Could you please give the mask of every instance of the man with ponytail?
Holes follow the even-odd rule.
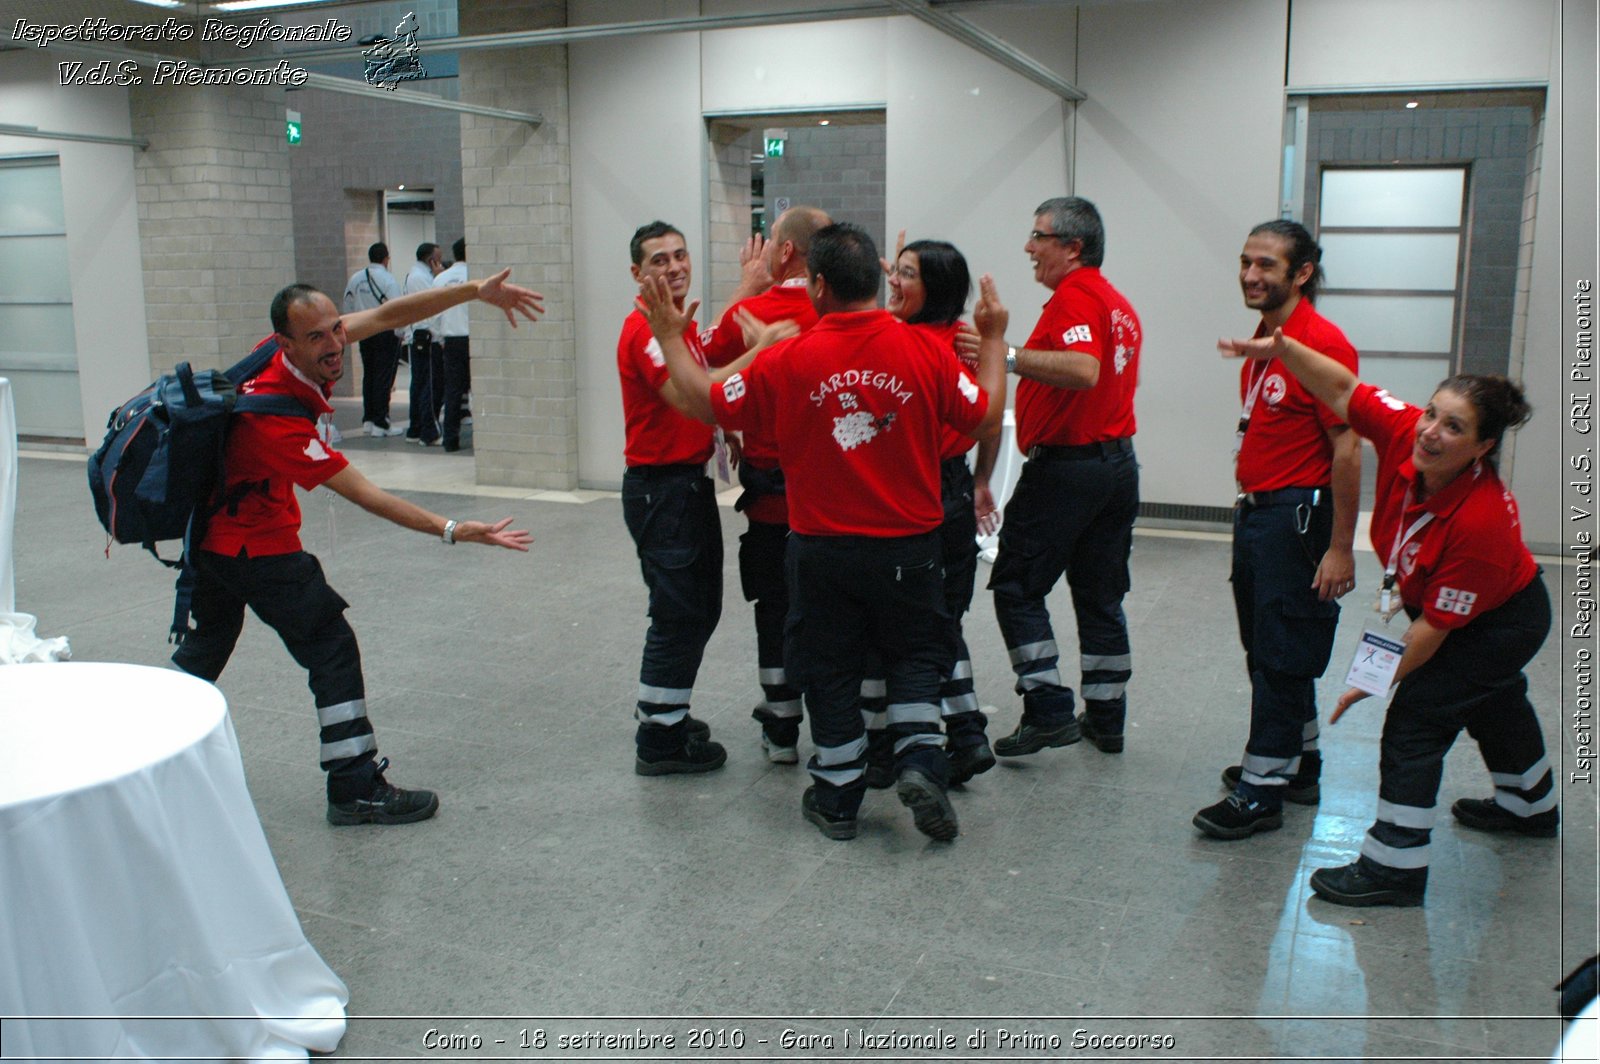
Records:
[[[1337,414],[1315,399],[1279,362],[1256,360],[1242,367],[1235,456],[1238,493],[1234,514],[1231,584],[1252,693],[1248,735],[1241,763],[1223,770],[1227,798],[1196,813],[1192,823],[1210,837],[1233,840],[1282,826],[1284,801],[1310,806],[1318,802],[1321,763],[1315,685],[1330,660],[1339,614],[1338,599],[1354,588],[1353,544],[1360,480],[1360,441]],[[1302,224],[1275,219],[1252,229],[1239,257],[1239,279],[1246,307],[1260,312],[1257,338],[1278,330],[1356,372],[1358,355],[1341,330],[1318,313],[1313,304],[1322,275],[1320,247]]]

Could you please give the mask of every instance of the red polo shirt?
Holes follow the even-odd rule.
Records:
[[[1538,569],[1522,539],[1516,501],[1489,466],[1481,462],[1462,472],[1442,490],[1418,504],[1412,494],[1416,473],[1411,457],[1421,410],[1367,384],[1361,384],[1349,402],[1349,423],[1359,434],[1373,442],[1379,457],[1375,507],[1371,524],[1371,543],[1381,562],[1387,565],[1397,541],[1425,513],[1433,516],[1401,546],[1397,566],[1397,584],[1403,603],[1417,609],[1438,628],[1459,628],[1500,605],[1531,582]]]
[[[302,417],[240,413],[231,420],[225,459],[225,496],[240,495],[232,514],[226,506],[210,518],[201,549],[233,557],[244,551],[252,558],[299,552],[301,513],[294,489],[312,490],[348,466],[348,460],[319,437],[315,421]],[[320,415],[333,412],[325,391],[294,369],[280,351],[260,374],[240,386],[240,394],[289,394],[301,402],[306,408]],[[240,492],[244,483],[260,487]]]
[[[818,316],[807,291],[804,277],[779,282],[763,292],[732,304],[724,313],[704,347],[708,366],[724,366],[734,361],[748,349],[735,316],[741,308],[766,324],[793,320],[803,333],[818,321]]]
[[[1325,487],[1331,483],[1332,446],[1326,430],[1342,424],[1337,414],[1314,398],[1276,358],[1265,362],[1247,360],[1241,368],[1241,405],[1250,407],[1248,425],[1236,464],[1236,477],[1243,491],[1254,492]],[[1340,362],[1354,373],[1358,370],[1357,353],[1339,328],[1317,313],[1310,301],[1301,298],[1283,326],[1284,335]],[[1254,334],[1259,337],[1268,334],[1263,322]]]
[[[976,385],[976,378],[956,354],[955,339],[962,325],[958,321],[946,324],[918,323],[911,327],[924,331],[934,338],[941,348],[949,352],[958,370]],[[946,425],[941,433],[940,462],[967,454],[976,443],[974,439]]]
[[[724,313],[705,348],[709,366],[725,366],[744,354],[747,347],[734,313],[741,308],[767,324],[793,320],[803,333],[816,324],[818,318],[802,277],[788,280],[772,286],[766,291],[733,304]],[[743,461],[755,469],[770,470],[780,468],[777,443],[768,425],[752,423],[742,431]],[[749,520],[769,524],[787,523],[787,502],[784,494],[760,495],[743,511]]]
[[[625,321],[618,343],[618,362],[625,422],[625,461],[628,466],[688,464],[704,464],[713,454],[713,428],[679,413],[661,398],[660,391],[669,377],[662,352],[643,314],[635,309]],[[694,323],[690,322],[683,336],[691,352],[704,363],[701,339]]]
[[[1023,378],[1017,386],[1015,409],[1018,445],[1024,453],[1036,445],[1078,445],[1134,436],[1136,431],[1133,403],[1143,331],[1131,304],[1093,267],[1079,267],[1067,275],[1058,285],[1025,345],[1026,349],[1079,351],[1095,357],[1101,363],[1098,383],[1091,389],[1066,389]]]
[[[954,367],[952,358],[925,333],[896,320],[884,309],[825,315],[811,331],[763,353],[747,370],[710,389],[710,400],[719,424],[739,430],[753,423],[771,426],[777,439],[788,490],[790,526],[801,534],[900,537],[932,531],[943,522],[938,461],[943,424],[968,432],[977,427],[987,408],[988,396]]]

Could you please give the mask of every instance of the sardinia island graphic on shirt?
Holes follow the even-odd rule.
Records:
[[[865,444],[892,428],[897,416],[894,412],[877,415],[862,406],[861,393],[875,393],[903,406],[914,397],[914,393],[898,376],[886,371],[853,369],[832,374],[820,382],[808,397],[819,407],[825,407],[831,396],[843,412],[834,418],[832,435],[843,451],[848,451]]]

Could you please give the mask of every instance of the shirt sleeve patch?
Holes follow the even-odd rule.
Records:
[[[321,439],[314,436],[307,440],[303,452],[309,460],[318,462],[329,460],[332,456],[325,448]]]
[[[976,404],[978,397],[979,387],[964,374],[957,373],[957,387],[969,404]]]
[[[736,373],[728,378],[723,384],[722,389],[725,401],[730,404],[736,403],[746,395],[746,385],[742,375]]]
[[[1407,403],[1393,396],[1385,390],[1378,389],[1373,393],[1373,397],[1389,409],[1396,412],[1404,412],[1407,408]]]
[[[652,364],[657,367],[662,367],[666,366],[664,354],[658,340],[653,335],[645,347],[645,351]]]
[[[1442,613],[1452,613],[1462,616],[1470,615],[1478,596],[1474,592],[1446,587],[1440,587],[1433,608]]]
[[[1076,343],[1093,344],[1092,332],[1088,324],[1078,324],[1062,332],[1062,342],[1064,347],[1069,347]]]

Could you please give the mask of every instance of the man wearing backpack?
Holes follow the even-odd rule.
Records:
[[[401,336],[394,330],[382,330],[359,342],[363,373],[363,427],[367,434],[376,437],[399,435],[405,430],[389,425],[391,398],[400,354]],[[376,241],[368,250],[369,264],[351,275],[343,295],[343,309],[346,314],[373,309],[402,294],[399,283],[388,269],[390,254],[386,244]]]
[[[366,711],[358,645],[343,612],[347,604],[327,583],[318,560],[300,547],[301,516],[294,489],[310,490],[324,484],[368,511],[406,528],[438,536],[447,544],[472,542],[526,551],[532,538],[528,532],[508,529],[511,517],[494,523],[449,520],[378,488],[319,438],[313,421],[304,417],[242,413],[235,416],[227,445],[222,508],[209,518],[204,536],[192,553],[196,576],[192,605],[195,628],[184,636],[172,661],[187,672],[214,683],[224,669],[240,633],[246,605],[279,634],[293,658],[308,671],[321,729],[321,767],[327,772],[328,820],[332,825],[410,823],[434,815],[439,801],[432,791],[403,789],[387,783]],[[332,412],[327,395],[343,374],[345,346],[386,330],[401,328],[475,298],[502,309],[515,328],[515,312],[534,322],[543,310],[541,294],[506,282],[506,269],[493,277],[389,300],[375,308],[341,316],[331,299],[311,286],[291,285],[277,294],[269,309],[279,352],[265,370],[240,386],[240,395],[289,394],[317,415]]]

